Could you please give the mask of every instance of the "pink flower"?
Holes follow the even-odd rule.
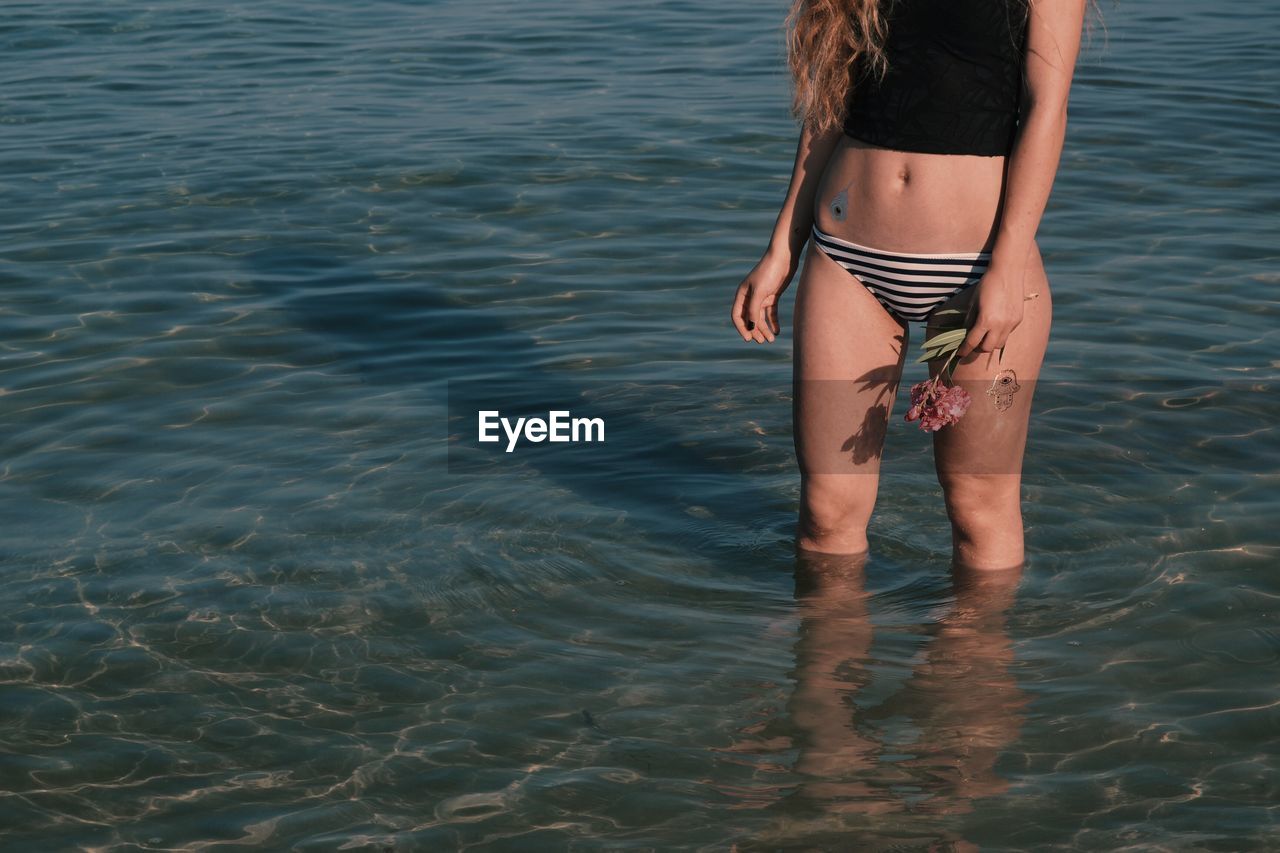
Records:
[[[905,417],[907,421],[919,421],[921,430],[935,432],[943,427],[957,422],[966,411],[971,401],[970,395],[960,386],[941,386],[941,374],[934,379],[921,381],[910,388],[910,397],[911,403]]]

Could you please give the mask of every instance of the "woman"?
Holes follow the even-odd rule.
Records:
[[[968,330],[952,364],[951,381],[969,390],[973,403],[959,420],[934,432],[935,464],[952,527],[955,560],[972,568],[1008,569],[1024,562],[1020,480],[1030,402],[1049,334],[1052,298],[1034,237],[1055,177],[1065,133],[1068,95],[1080,41],[1086,0],[796,0],[790,13],[789,55],[796,83],[794,110],[803,121],[791,182],[766,253],[738,287],[732,321],[745,341],[772,342],[780,332],[778,304],[808,243],[796,298],[794,371],[795,443],[802,480],[797,546],[813,552],[856,554],[867,550],[866,527],[876,498],[881,449],[908,346],[909,322],[924,322],[926,336],[962,317]],[[929,364],[932,377],[945,366],[939,358]]]

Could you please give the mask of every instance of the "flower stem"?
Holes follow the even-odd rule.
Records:
[[[947,359],[939,370],[938,378],[941,379],[945,375],[949,385],[950,384],[954,369],[953,363],[958,352],[958,347],[950,352]]]

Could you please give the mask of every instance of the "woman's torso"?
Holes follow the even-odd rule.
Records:
[[[897,0],[891,7],[886,51],[891,68],[882,83],[864,80],[851,99],[850,120],[829,162],[815,202],[817,227],[833,235],[892,251],[943,252],[989,250],[998,226],[1006,163],[1020,103],[1024,0]],[[831,208],[839,195],[839,213]]]

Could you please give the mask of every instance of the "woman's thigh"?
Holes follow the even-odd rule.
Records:
[[[1025,299],[1023,320],[1010,335],[1003,353],[973,353],[956,366],[953,381],[968,391],[972,399],[970,407],[957,423],[943,428],[934,434],[935,459],[940,480],[944,486],[970,474],[995,484],[1002,481],[1011,486],[1019,483],[1033,395],[1049,337],[1052,314],[1052,297],[1039,252],[1035,249],[1024,286]],[[954,300],[956,308],[965,309],[977,288],[971,288]]]
[[[846,489],[871,488],[874,493],[885,433],[901,373],[907,342],[907,328],[891,316],[860,281],[811,243],[798,284],[793,326],[795,338],[793,368],[794,414],[794,439],[801,475],[807,478],[841,477]]]

